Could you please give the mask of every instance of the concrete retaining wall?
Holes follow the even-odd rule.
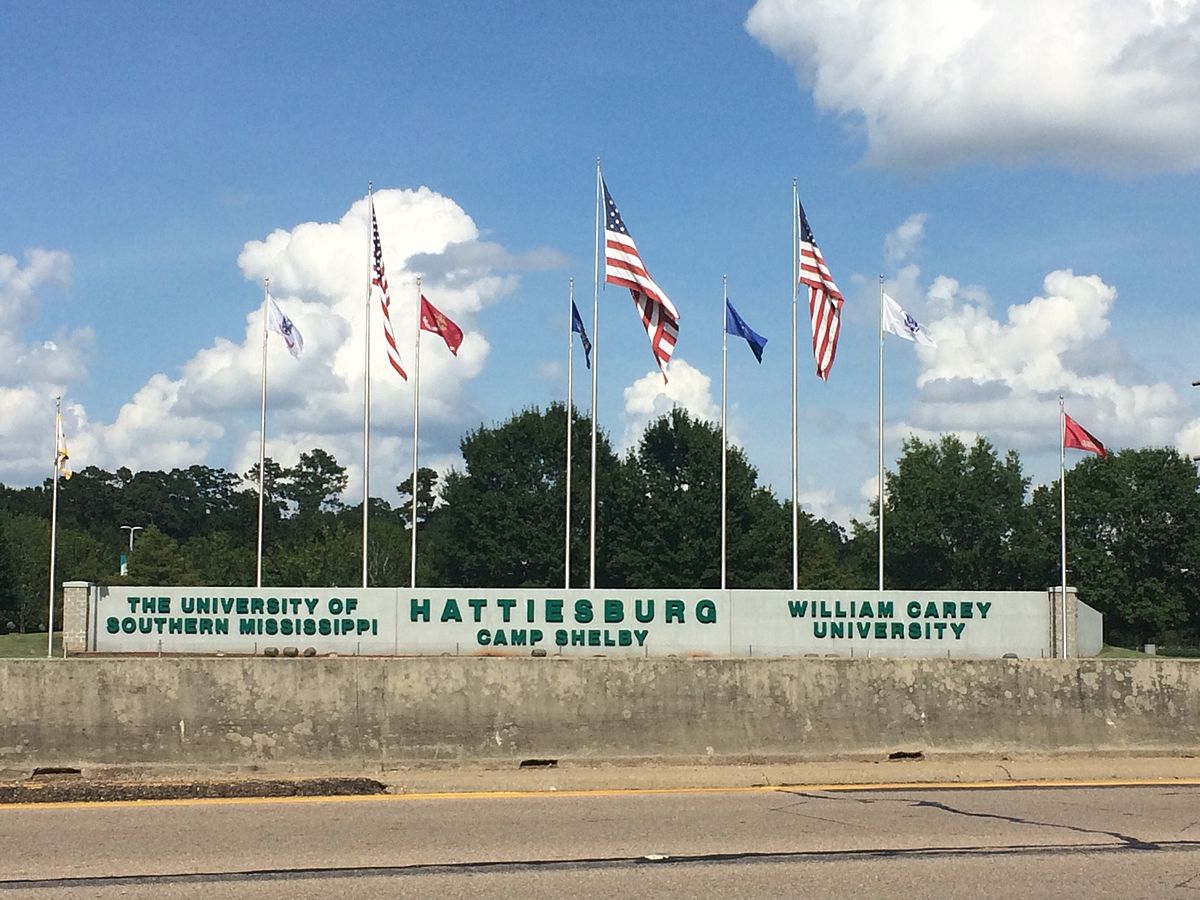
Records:
[[[0,662],[0,767],[11,771],[38,765],[236,767],[278,770],[323,768],[347,772],[441,761],[513,762],[532,757],[598,761],[650,757],[675,760],[802,759],[873,756],[895,750],[967,753],[1081,751],[1188,754],[1200,748],[1200,665],[1168,660],[1026,660],[740,659],[736,660],[263,658],[13,660]]]

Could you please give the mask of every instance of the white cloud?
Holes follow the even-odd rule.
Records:
[[[622,453],[636,445],[649,423],[677,407],[685,409],[692,417],[720,423],[720,405],[712,399],[712,379],[676,355],[668,367],[669,382],[664,383],[662,376],[657,370],[650,371],[624,390],[623,433],[618,451]]]
[[[909,261],[914,257],[924,238],[924,226],[928,216],[923,213],[910,215],[902,224],[885,236],[884,247],[885,258],[889,266],[896,266]]]
[[[1195,0],[1055,0],[960,0],[951,4],[937,0],[758,0],[746,19],[747,32],[795,68],[800,83],[811,90],[817,107],[844,116],[866,134],[866,160],[877,165],[916,169],[939,168],[977,159],[1018,165],[1045,158],[1074,167],[1121,171],[1189,170],[1200,165],[1200,4]]]
[[[246,244],[237,262],[246,278],[257,285],[269,275],[272,294],[305,335],[305,353],[293,360],[273,334],[268,342],[268,455],[288,466],[303,452],[319,446],[334,454],[352,478],[345,497],[353,504],[361,494],[363,355],[366,335],[371,339],[372,440],[372,495],[387,497],[410,470],[417,275],[423,274],[423,294],[464,329],[465,337],[455,358],[436,334],[421,333],[422,463],[446,470],[458,457],[452,436],[480,418],[464,386],[484,368],[491,346],[474,324],[478,311],[503,297],[516,284],[512,270],[555,264],[559,257],[547,249],[513,255],[494,243],[479,244],[475,222],[451,199],[423,189],[379,191],[374,196],[391,296],[391,324],[411,380],[404,382],[387,365],[378,293],[371,298],[369,331],[365,319],[370,216],[365,199],[355,202],[338,222],[307,222]],[[112,422],[89,422],[84,408],[69,404],[64,415],[73,458],[81,465],[165,469],[205,462],[244,472],[256,461],[262,332],[261,309],[257,305],[246,314],[244,331],[234,337],[218,337],[180,365],[178,376],[156,373],[122,406]],[[0,469],[6,479],[40,480],[53,458],[52,397],[62,386],[31,384],[30,372],[76,380],[93,336],[87,329],[35,345],[23,345],[13,322],[28,321],[36,310],[37,288],[67,278],[70,260],[64,255],[30,250],[25,265],[0,255],[0,351],[24,362],[20,380],[10,387],[0,377]]]
[[[840,500],[832,489],[814,487],[810,484],[799,489],[797,494],[801,508],[816,518],[835,522],[847,528],[853,517],[865,515],[865,511],[860,514]]]
[[[43,296],[47,290],[67,288],[71,278],[71,259],[67,253],[36,248],[25,251],[23,262],[0,253],[0,358],[5,362],[0,368],[0,480],[16,483],[38,482],[49,474],[53,457],[54,397],[68,394],[69,388],[83,378],[95,341],[93,331],[87,327],[55,331],[53,338],[30,339],[26,333],[40,317]],[[69,439],[78,435],[84,412],[68,398],[64,403],[64,426]],[[84,444],[72,439],[67,446],[74,452]]]
[[[927,439],[951,432],[969,441],[980,433],[1003,445],[1024,449],[1056,447],[1057,397],[1064,394],[1069,412],[1105,442],[1114,447],[1176,444],[1185,454],[1193,444],[1200,444],[1200,420],[1190,423],[1183,400],[1170,384],[1147,381],[1140,369],[1109,334],[1111,315],[1118,291],[1095,275],[1080,275],[1061,269],[1045,276],[1042,294],[1009,307],[1001,317],[990,314],[985,290],[961,287],[955,279],[941,275],[932,282],[918,308],[931,311],[927,326],[938,347],[913,346],[919,365],[916,401],[903,421],[889,424],[888,435],[892,441],[911,435]]]

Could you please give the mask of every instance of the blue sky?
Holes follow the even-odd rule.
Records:
[[[62,392],[74,463],[161,469],[198,462],[243,470],[256,456],[261,276],[305,335],[308,350],[298,362],[271,342],[268,452],[287,465],[312,445],[330,448],[351,470],[354,501],[361,453],[361,333],[368,264],[363,196],[373,179],[401,345],[411,341],[415,274],[422,271],[426,294],[468,332],[459,360],[428,340],[422,343],[422,461],[449,467],[463,432],[564,396],[567,276],[590,324],[595,157],[650,270],[681,312],[681,335],[666,394],[626,292],[601,293],[600,425],[625,447],[650,416],[675,404],[715,417],[720,396],[721,275],[747,323],[770,339],[761,368],[746,348],[730,345],[731,433],[782,497],[789,492],[791,178],[795,177],[817,239],[846,297],[842,340],[830,383],[820,383],[801,344],[800,498],[811,510],[849,522],[874,491],[878,279],[940,342],[935,351],[887,341],[887,459],[893,463],[904,434],[982,433],[1002,450],[1016,449],[1037,482],[1057,475],[1057,394],[1079,421],[1112,447],[1170,444],[1200,454],[1200,328],[1195,299],[1200,150],[1200,15],[1190,2],[1062,0],[1051,15],[1031,0],[946,5],[927,0],[881,0],[868,4],[763,0],[758,3],[608,4],[591,14],[571,4],[325,4],[208,4],[184,14],[153,3],[10,8],[0,40],[0,197],[0,482],[38,483],[52,460],[53,395]],[[409,466],[411,388],[386,371],[374,312],[372,491],[390,500]],[[576,399],[586,405],[586,370],[576,366]]]

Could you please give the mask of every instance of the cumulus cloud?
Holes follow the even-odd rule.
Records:
[[[657,370],[650,371],[623,390],[624,406],[622,416],[624,427],[618,452],[624,452],[636,445],[649,423],[677,407],[684,409],[694,418],[720,422],[720,406],[712,398],[712,379],[677,355],[669,365],[669,381],[664,383],[662,376]]]
[[[758,0],[746,19],[747,32],[791,65],[819,108],[842,116],[865,136],[868,163],[922,170],[982,159],[1015,165],[1046,158],[1072,167],[1139,172],[1195,169],[1200,163],[1200,4],[1195,0],[1060,0],[1049,4],[1035,0],[871,0],[855,3],[832,0]]]
[[[0,356],[6,363],[0,367],[0,472],[4,480],[19,483],[39,481],[49,473],[53,457],[53,400],[82,379],[94,348],[94,332],[89,328],[53,329],[53,337],[31,337],[28,333],[37,325],[47,293],[70,286],[72,261],[66,252],[36,248],[25,251],[23,261],[0,253]],[[85,417],[82,409],[68,400],[64,405],[64,422],[68,435],[78,434]]]
[[[888,290],[918,316],[938,342],[936,347],[913,346],[919,366],[916,401],[903,421],[889,424],[888,437],[897,440],[912,435],[926,439],[950,432],[968,440],[981,433],[1006,446],[1024,448],[1052,446],[1057,420],[1057,396],[1064,395],[1070,411],[1112,447],[1174,444],[1187,454],[1200,442],[1200,420],[1190,421],[1183,399],[1170,384],[1148,381],[1136,362],[1109,333],[1118,291],[1099,277],[1060,269],[1045,276],[1040,294],[994,315],[988,293],[978,286],[964,286],[951,276],[939,275],[920,296],[919,269],[912,265],[902,270],[903,280],[888,283]]]
[[[555,262],[553,250],[513,255],[498,245],[479,242],[476,224],[453,200],[425,189],[381,191],[374,195],[390,289],[392,327],[411,380],[403,382],[387,364],[378,294],[371,297],[369,326],[365,317],[369,214],[365,198],[353,204],[338,222],[306,222],[245,244],[237,262],[246,278],[257,284],[269,276],[271,294],[305,335],[305,352],[295,361],[273,334],[268,343],[267,454],[287,466],[312,447],[325,448],[348,468],[348,502],[361,496],[363,361],[368,334],[371,342],[372,442],[372,495],[386,497],[410,472],[417,275],[422,275],[424,295],[464,329],[465,337],[455,358],[436,335],[424,331],[421,344],[421,463],[445,470],[457,459],[456,440],[464,425],[480,418],[464,386],[483,370],[491,346],[475,326],[475,314],[513,289],[516,270]],[[261,309],[248,311],[241,334],[216,338],[183,363],[176,376],[156,373],[121,407],[113,422],[89,422],[82,407],[73,412],[80,458],[97,465],[163,469],[205,462],[244,473],[257,459],[259,389],[262,353]],[[17,269],[0,257],[0,303],[20,305],[36,280],[28,270],[49,274],[56,268],[34,257],[26,267]],[[25,394],[6,396],[0,384],[0,408],[28,408]],[[52,446],[38,456],[52,460]],[[66,355],[60,338],[57,359]]]
[[[924,227],[928,216],[923,213],[917,213],[910,216],[900,225],[885,236],[884,246],[885,258],[889,266],[896,266],[910,261],[920,246],[924,236]]]

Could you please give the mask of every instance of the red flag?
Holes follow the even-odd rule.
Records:
[[[1065,425],[1063,443],[1063,448],[1072,448],[1095,453],[1102,457],[1106,456],[1107,452],[1103,444],[1070,417],[1064,412]]]
[[[424,330],[438,334],[442,336],[447,346],[455,356],[463,340],[463,333],[460,327],[438,310],[422,295],[421,300],[420,327]]]

